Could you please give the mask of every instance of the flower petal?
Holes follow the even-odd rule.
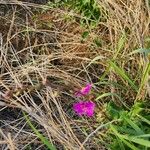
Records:
[[[91,101],[86,101],[84,102],[78,102],[74,104],[73,105],[73,109],[76,113],[77,114],[80,116],[85,115],[89,116],[87,117],[92,117],[94,115],[95,103]]]
[[[92,87],[92,84],[87,84],[85,87],[80,90],[80,91],[83,95],[87,95],[90,91]]]
[[[89,117],[92,117],[94,115],[95,103],[91,101],[88,101],[86,104],[86,109],[87,107],[86,111],[86,115]]]
[[[76,91],[75,96],[79,97],[82,96],[89,94],[90,90],[91,92],[92,84],[88,83],[87,85],[77,92]]]
[[[76,113],[81,116],[82,115],[84,114],[84,108],[83,110],[84,106],[84,102],[79,102],[74,104],[73,103],[73,108]]]

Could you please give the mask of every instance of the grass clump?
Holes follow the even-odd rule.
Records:
[[[100,7],[98,5],[97,1],[93,0],[65,0],[61,1],[58,2],[56,0],[53,4],[53,2],[49,2],[48,5],[52,7],[64,7],[69,9],[73,9],[76,12],[80,14],[81,14],[82,18],[81,16],[80,23],[83,25],[88,25],[88,27],[96,26],[100,20],[100,19],[104,19],[103,18]]]
[[[120,119],[119,123],[114,125],[111,125],[109,131],[110,134],[112,139],[112,143],[109,147],[113,150],[117,149],[115,148],[123,149],[142,150],[149,149],[150,145],[150,134],[149,136],[150,128],[149,130],[150,121],[149,112],[147,111],[149,108],[150,107],[143,102],[137,102],[129,109],[131,110],[125,110],[122,108],[117,107],[114,103],[109,103],[107,107],[107,112],[109,115],[111,119]]]
[[[96,22],[97,24],[100,20],[102,13],[101,15],[100,8],[98,6],[96,1],[94,0],[78,0],[74,1],[69,1],[71,4],[72,2],[75,9],[76,10],[80,12],[83,17],[85,17],[85,19],[81,19],[81,23],[83,24],[86,23],[84,24],[89,24],[91,26],[96,25]]]

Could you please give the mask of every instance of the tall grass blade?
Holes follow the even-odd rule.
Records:
[[[139,138],[136,136],[131,136],[123,135],[117,132],[117,131],[111,124],[110,126],[112,130],[120,139],[124,139],[138,144],[141,145],[148,147],[150,147],[150,141],[149,140],[145,140],[141,138]]]
[[[150,63],[147,63],[143,71],[143,75],[141,81],[141,82],[138,92],[136,100],[138,99],[138,95],[140,95],[142,90],[146,83],[147,83],[150,70]]]
[[[111,130],[112,130],[117,137],[124,143],[133,150],[141,150],[139,149],[132,144],[127,141],[127,140],[122,137],[120,133],[118,133],[118,132],[113,125],[110,125]]]
[[[111,66],[121,78],[127,81],[133,89],[137,92],[138,90],[138,88],[130,78],[126,75],[125,71],[117,66],[114,62],[110,61],[109,62]]]
[[[122,104],[128,109],[130,108],[122,101],[122,100],[120,96],[119,97],[116,93],[112,93],[111,92],[107,93],[103,93],[103,94],[98,96],[96,99],[96,101],[97,101],[105,97],[112,96],[113,96],[117,97]]]
[[[113,59],[114,61],[117,57],[119,53],[123,48],[125,44],[126,40],[126,37],[124,32],[118,42],[117,49],[115,51],[115,56],[114,54]]]
[[[150,121],[144,117],[140,115],[137,115],[141,120],[142,121],[148,124],[149,125],[150,125]]]
[[[138,135],[143,134],[145,133],[132,121],[132,120],[125,117],[124,118],[130,125],[137,133]]]

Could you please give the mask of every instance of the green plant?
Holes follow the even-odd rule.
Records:
[[[145,106],[147,105],[144,103],[136,102],[129,111],[124,109],[117,106],[112,102],[110,102],[107,106],[107,115],[112,119],[118,119],[122,120],[117,124],[113,125],[110,125],[109,132],[109,134],[111,138],[112,143],[110,145],[111,150],[121,149],[122,150],[129,150],[127,149],[136,150],[148,150],[148,149],[150,146],[150,127],[149,129],[150,123],[150,116],[149,118],[150,113],[148,110],[147,112],[149,106]]]
[[[65,0],[61,1],[57,1],[59,2],[53,1],[55,2],[50,2],[49,1],[48,6],[53,7],[63,7],[61,6],[73,9],[77,12],[81,14],[81,16],[80,23],[85,25],[86,23],[86,25],[95,26],[99,21],[102,16],[100,8],[97,3],[96,0]]]
[[[96,1],[94,0],[76,0],[75,3],[76,10],[80,12],[85,18],[81,20],[81,23],[87,23],[91,25],[93,25],[98,21],[100,20],[101,12],[100,13],[100,8],[98,6]]]

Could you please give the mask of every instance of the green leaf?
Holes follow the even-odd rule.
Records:
[[[117,131],[111,124],[110,126],[111,128],[114,133],[121,139],[127,140],[138,144],[141,145],[148,147],[150,147],[150,141],[149,140],[145,140],[141,138],[136,137],[138,136],[133,136],[123,135],[117,132]]]
[[[142,121],[148,124],[149,125],[150,125],[150,121],[144,117],[140,116],[142,115],[137,115],[141,120]]]
[[[120,112],[122,109],[117,106],[112,102],[109,102],[107,105],[106,109],[108,114],[109,115],[110,115],[112,119],[115,119],[120,118]]]
[[[135,91],[138,91],[138,88],[130,78],[126,75],[125,71],[117,66],[114,62],[110,61],[109,62],[111,66],[121,78],[127,81]]]
[[[124,32],[119,40],[117,50],[118,48],[118,51],[122,50],[126,41],[126,37]]]
[[[82,33],[82,38],[85,39],[88,37],[89,33],[90,32],[86,31]]]
[[[116,138],[113,142],[113,143],[110,144],[110,149],[113,150],[119,149],[120,150],[126,150],[125,147],[125,146],[121,140],[116,136]]]
[[[124,117],[125,121],[129,122],[127,123],[130,124],[131,127],[136,131],[138,135],[143,134],[145,133],[132,121],[133,120],[126,118],[128,117]]]
[[[150,137],[150,134],[145,134],[136,136],[138,139],[138,137],[142,137],[145,138]]]
[[[117,97],[122,104],[128,109],[129,109],[127,105],[123,102],[120,96],[119,96],[115,93],[103,93],[103,94],[98,96],[96,99],[96,101],[105,97],[112,96],[113,96]]]
[[[135,102],[135,103],[132,107],[130,111],[131,116],[133,117],[140,113],[140,111],[141,113],[144,108],[142,108],[143,103],[139,102]]]
[[[96,101],[105,97],[111,96],[115,96],[119,98],[120,100],[120,97],[115,93],[105,93],[101,95],[96,98]]]
[[[113,57],[114,61],[116,59],[120,51],[123,49],[126,39],[125,33],[124,32],[118,42],[117,49],[115,51],[115,55]]]
[[[94,40],[94,44],[95,43],[97,47],[101,47],[102,46],[102,42],[99,38],[95,38]]]
[[[133,136],[121,135],[121,137],[127,140],[131,141],[140,145],[147,146],[145,147],[150,147],[150,141],[149,140],[145,140],[141,138],[139,138],[135,136]]]
[[[139,96],[140,95],[143,88],[146,84],[148,80],[150,69],[150,63],[147,63],[145,67],[144,68],[142,75],[142,77],[139,89],[137,95],[136,99],[134,100],[137,101]]]
[[[121,134],[119,133],[118,132],[113,125],[110,125],[111,130],[112,130],[117,137],[124,143],[133,150],[141,150],[136,147],[131,143],[130,143],[127,141],[128,139],[123,138]]]

